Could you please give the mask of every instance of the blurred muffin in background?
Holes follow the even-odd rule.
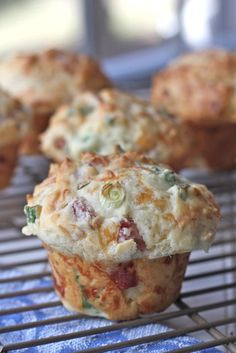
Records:
[[[8,185],[13,174],[17,159],[20,144],[28,129],[29,116],[22,105],[18,100],[13,98],[7,93],[0,88],[0,190]]]
[[[117,90],[106,89],[96,93],[86,93],[77,97],[71,105],[64,106],[59,109],[51,119],[49,127],[42,136],[42,149],[45,154],[56,161],[62,161],[66,156],[73,160],[77,160],[82,152],[87,151],[97,152],[103,155],[113,153],[118,145],[122,151],[134,151],[143,153],[158,162],[165,163],[169,165],[176,170],[183,168],[190,152],[191,144],[186,129],[181,127],[181,124],[172,117],[158,113],[155,110],[148,102],[129,94],[121,92]]]
[[[110,86],[110,82],[102,72],[98,63],[90,57],[80,54],[76,54],[54,49],[51,49],[38,54],[36,53],[20,54],[6,58],[0,60],[0,85],[14,96],[20,99],[25,105],[31,109],[32,117],[31,131],[26,140],[23,150],[24,153],[35,153],[38,149],[38,135],[46,129],[50,117],[61,104],[71,101],[74,96],[79,93],[87,90],[96,91],[102,88]]]
[[[188,126],[195,140],[195,153],[189,161],[189,166],[203,166],[215,170],[232,169],[236,167],[236,54],[222,50],[210,50],[208,51],[197,52],[184,55],[172,63],[165,69],[154,76],[152,90],[152,102],[158,109],[163,110],[178,117],[182,122]]]

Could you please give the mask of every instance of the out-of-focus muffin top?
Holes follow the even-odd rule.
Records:
[[[16,142],[23,137],[27,130],[29,122],[29,117],[30,117],[29,113],[26,109],[20,102],[20,101],[12,97],[6,92],[0,88],[0,146],[9,142],[10,144],[12,141]]]
[[[72,105],[61,107],[52,118],[48,130],[42,135],[42,149],[45,154],[57,161],[62,161],[66,156],[76,161],[82,152],[87,151],[91,151],[99,153],[103,155],[113,153],[118,144],[123,151],[135,151],[144,153],[159,162],[165,163],[176,169],[181,169],[184,165],[184,161],[190,152],[191,146],[189,135],[184,127],[172,117],[165,114],[157,113],[150,103],[127,93],[124,93],[117,90],[103,90],[98,93],[86,93],[80,96],[74,101]]]
[[[62,50],[51,49],[41,53],[20,54],[4,58],[0,60],[0,84],[3,88],[22,100],[22,101],[33,109],[42,112],[54,111],[60,104],[70,101],[76,93],[88,90],[96,91],[102,88],[110,86],[110,82],[102,72],[100,67],[96,61],[86,55],[70,53]]]
[[[153,80],[152,93],[152,101],[154,105],[160,109],[163,109],[170,113],[178,115],[179,118],[189,122],[208,125],[214,125],[229,122],[236,122],[236,54],[232,52],[228,52],[224,50],[210,50],[206,51],[190,53],[182,56],[173,62],[165,69],[155,75]]]
[[[189,252],[197,248],[208,249],[213,240],[219,217],[219,209],[212,195],[205,186],[192,183],[168,169],[157,165],[152,160],[133,152],[120,155],[100,156],[93,153],[85,153],[78,163],[66,160],[60,165],[52,165],[48,178],[35,188],[33,195],[28,196],[28,204],[25,208],[27,219],[27,226],[22,229],[26,235],[35,234],[45,243],[66,254],[76,254],[84,258],[88,261],[113,261],[117,262],[128,261],[134,258],[156,258],[173,254]]]

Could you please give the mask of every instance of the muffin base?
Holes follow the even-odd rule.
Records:
[[[12,143],[7,145],[4,145],[0,147],[0,189],[7,187],[10,182],[12,176],[17,162],[17,155],[19,143],[17,141],[16,143]]]
[[[147,259],[137,259],[124,263],[119,264],[111,263],[90,263],[78,256],[71,256],[63,254],[45,245],[48,251],[49,262],[51,264],[55,287],[55,289],[65,307],[71,310],[90,315],[107,317],[112,320],[124,320],[133,319],[141,315],[146,314],[163,311],[177,299],[180,293],[181,286],[188,261],[189,254],[177,254],[169,257],[165,257],[151,260]]]
[[[196,145],[196,161],[194,158],[188,162],[190,167],[203,166],[211,170],[219,171],[222,170],[230,170],[236,168],[236,123],[226,123],[215,126],[206,126],[195,124],[189,124],[189,127],[192,132]],[[198,160],[200,162],[195,162]]]

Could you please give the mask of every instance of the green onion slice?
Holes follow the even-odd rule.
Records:
[[[86,182],[79,183],[77,187],[78,191],[79,190],[85,187],[90,184],[90,181],[84,181]]]
[[[189,185],[187,184],[181,184],[183,185],[179,185],[178,188],[178,194],[180,198],[184,201],[186,201],[186,200],[188,196],[188,189]]]
[[[90,309],[94,307],[88,302],[87,298],[84,293],[84,286],[80,284],[80,276],[78,273],[76,276],[76,280],[79,286],[81,292],[82,298],[82,304],[84,309]]]
[[[82,105],[78,107],[78,111],[80,115],[84,117],[91,113],[94,109],[95,108],[90,105]]]
[[[26,205],[24,208],[24,212],[26,215],[27,223],[35,223],[35,220],[39,218],[41,211],[42,207],[40,205],[30,206]]]
[[[171,186],[175,185],[177,181],[175,173],[172,171],[166,171],[164,174],[164,180]]]
[[[125,198],[125,191],[120,182],[110,182],[102,186],[102,188],[100,194],[100,200],[102,204],[108,208],[119,208],[122,204]]]

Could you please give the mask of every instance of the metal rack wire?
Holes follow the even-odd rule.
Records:
[[[12,352],[25,348],[43,346],[62,341],[66,342],[81,337],[88,337],[118,330],[124,328],[130,329],[153,323],[165,324],[173,329],[168,331],[88,349],[80,349],[80,353],[95,353],[115,350],[160,340],[164,340],[188,334],[201,339],[198,343],[171,352],[192,352],[211,347],[219,346],[222,350],[236,353],[236,248],[235,244],[236,228],[236,173],[228,173],[208,174],[192,172],[188,176],[192,179],[203,182],[214,192],[221,206],[223,216],[216,240],[209,254],[198,251],[192,253],[180,298],[166,312],[126,322],[120,322],[88,329],[71,331],[34,339],[0,345],[0,353]],[[9,317],[17,314],[55,308],[61,306],[59,299],[47,300],[46,294],[53,292],[53,287],[50,281],[50,268],[48,267],[46,255],[37,237],[23,237],[20,230],[25,221],[22,210],[25,202],[25,194],[31,192],[35,183],[39,182],[47,174],[47,163],[44,158],[23,158],[18,167],[16,175],[10,187],[0,193],[0,269],[1,273],[13,270],[18,270],[10,276],[0,277],[0,285],[9,285],[9,290],[0,293],[0,317]],[[9,340],[17,332],[34,328],[70,323],[77,320],[86,320],[85,316],[68,312],[61,316],[52,316],[35,321],[30,320],[0,327],[0,343],[2,334],[7,334]],[[37,295],[40,299],[38,303],[8,307],[4,307],[5,299],[17,299],[21,296]],[[47,285],[14,291],[12,285],[17,282],[24,283],[42,279],[48,279]]]

